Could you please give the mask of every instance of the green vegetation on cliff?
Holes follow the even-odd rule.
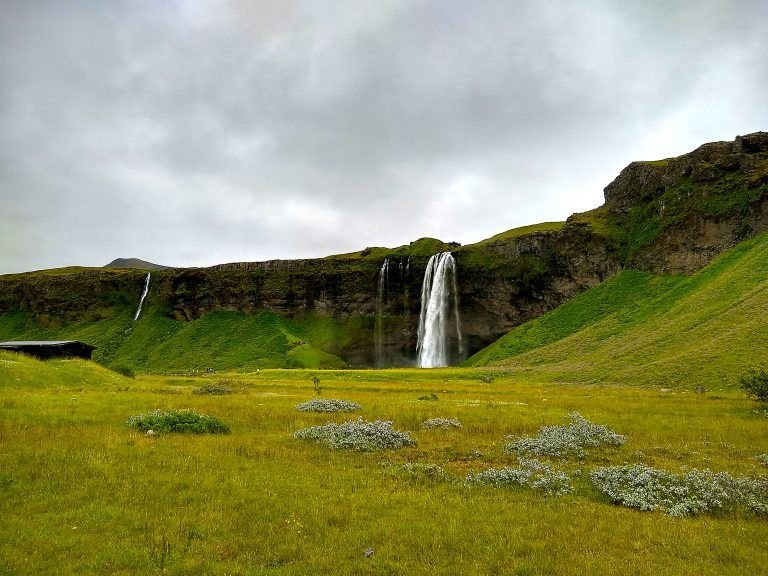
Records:
[[[628,269],[605,283],[584,293],[546,315],[522,325],[466,361],[467,366],[504,366],[528,377],[547,381],[646,384],[677,386],[734,387],[739,373],[747,367],[764,361],[768,349],[768,244],[768,233],[729,250],[707,267],[692,276],[657,276]]]

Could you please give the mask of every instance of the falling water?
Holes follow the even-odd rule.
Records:
[[[138,308],[135,314],[134,321],[138,320],[142,309],[143,304],[148,292],[150,280],[151,273],[148,273],[146,278],[144,287],[143,292],[141,296]]]
[[[378,280],[375,319],[375,343],[376,367],[382,367],[383,359],[384,323],[383,315],[383,311],[385,300],[389,274],[389,258],[385,258],[379,273]]]
[[[451,355],[450,342],[451,331],[455,330],[459,355],[463,354],[463,344],[460,325],[455,261],[450,252],[444,252],[432,256],[427,264],[422,289],[417,348],[419,366],[423,368],[441,367],[449,364]]]

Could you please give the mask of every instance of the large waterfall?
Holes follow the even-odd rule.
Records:
[[[458,359],[463,353],[463,346],[459,313],[455,261],[450,252],[444,252],[432,256],[428,262],[423,281],[417,347],[419,367],[426,368],[448,366],[452,358]]]
[[[143,292],[141,296],[138,308],[135,314],[134,321],[138,320],[141,313],[143,304],[148,292],[150,281],[151,273],[148,273],[146,278],[144,287]]]

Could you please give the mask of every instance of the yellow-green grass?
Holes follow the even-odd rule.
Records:
[[[699,385],[709,388],[734,387],[738,375],[750,366],[766,362],[768,352],[768,233],[733,248],[703,270],[691,276],[655,276],[635,271],[625,271],[615,278],[581,295],[547,315],[519,327],[468,360],[467,365],[493,365],[506,367],[525,379],[566,382],[589,382],[693,388]]]
[[[658,388],[542,385],[499,372],[489,384],[480,380],[490,372],[470,369],[358,371],[277,371],[176,378],[154,376],[127,379],[84,361],[40,362],[4,352],[0,357],[0,564],[8,574],[717,574],[759,574],[768,561],[768,520],[744,511],[682,519],[611,506],[590,487],[585,476],[595,466],[638,461],[675,471],[684,465],[755,476],[764,469],[753,457],[768,450],[768,420],[742,392],[662,392]],[[567,471],[583,470],[572,495],[552,498],[525,490],[480,488],[406,480],[384,464],[434,463],[457,475],[516,463],[501,450],[505,435],[534,434],[540,425],[562,423],[573,410],[630,437],[625,447],[592,451],[585,461],[565,463]],[[313,396],[312,375],[320,378],[324,395],[362,403],[364,419],[393,419],[396,428],[412,432],[419,446],[394,452],[364,454],[333,451],[293,439],[296,429],[356,416],[298,413],[293,406]],[[228,436],[165,435],[150,437],[132,431],[123,424],[130,415],[154,409],[190,408],[219,417],[233,429]],[[458,418],[464,425],[459,431],[420,430],[420,422],[431,417]],[[195,395],[194,388],[224,379],[237,393],[225,396]],[[435,392],[438,401],[420,401],[417,397]],[[362,554],[369,546],[375,551],[369,559]]]

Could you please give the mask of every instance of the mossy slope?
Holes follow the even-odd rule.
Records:
[[[693,276],[659,276],[628,270],[602,285],[588,291],[553,311],[521,326],[467,360],[469,366],[507,366],[541,380],[568,382],[587,382],[718,387],[734,385],[737,374],[747,366],[765,361],[768,343],[768,233],[733,248]]]
[[[272,367],[301,368],[334,368],[347,366],[343,360],[312,344],[311,339],[314,334],[318,341],[325,343],[334,338],[325,328],[322,321],[309,318],[302,321],[292,321],[267,311],[252,315],[235,312],[216,312],[189,322],[178,322],[166,316],[161,308],[150,305],[137,322],[133,322],[133,311],[127,308],[114,308],[110,317],[94,322],[85,320],[45,327],[21,310],[0,315],[0,339],[77,339],[96,345],[94,360],[109,366],[125,365],[140,371],[160,372],[165,371],[177,372],[212,368],[218,370],[230,369],[247,370]]]
[[[127,378],[95,363],[80,359],[41,361],[26,355],[17,353],[0,351],[0,385],[14,388],[44,388],[48,389],[60,387],[73,388],[103,388],[109,385],[122,385],[131,381]]]

